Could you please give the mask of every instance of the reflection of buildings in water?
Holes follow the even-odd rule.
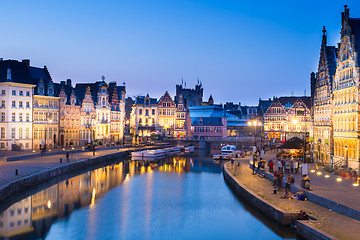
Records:
[[[8,238],[14,236],[24,234],[28,232],[32,232],[33,230],[31,219],[31,197],[22,200],[10,206],[7,210],[0,214],[0,237]]]
[[[36,221],[36,220],[40,219],[57,215],[58,192],[58,185],[55,185],[51,187],[41,191],[33,195],[31,199],[32,203],[32,221]]]

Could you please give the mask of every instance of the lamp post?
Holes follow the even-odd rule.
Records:
[[[250,126],[254,126],[254,144],[255,148],[257,146],[256,141],[256,134],[257,136],[256,131],[256,127],[261,125],[261,122],[256,120],[252,120],[254,121],[249,121],[248,124]]]
[[[348,146],[345,146],[346,156],[346,160],[345,165],[346,163],[346,168],[348,168]]]

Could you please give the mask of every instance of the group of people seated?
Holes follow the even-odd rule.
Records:
[[[283,195],[282,197],[281,195],[281,198],[286,199],[296,199],[302,201],[307,200],[307,199],[303,191],[301,190],[300,190],[295,194],[293,194],[286,189]]]

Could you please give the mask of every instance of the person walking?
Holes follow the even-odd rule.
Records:
[[[274,164],[272,160],[270,160],[268,166],[269,164],[269,172],[273,173],[271,172],[273,172],[273,168]]]
[[[70,156],[69,152],[66,153],[66,157],[68,164],[70,162],[69,158]]]
[[[282,164],[280,160],[278,160],[278,171],[281,171],[282,169]]]
[[[256,174],[257,170],[256,172],[256,164],[257,160],[254,156],[253,161],[253,174],[252,172],[253,175]]]
[[[283,175],[282,171],[279,171],[277,175],[277,181],[278,189],[280,190],[282,186],[282,183]]]

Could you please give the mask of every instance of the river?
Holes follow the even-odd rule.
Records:
[[[296,238],[294,233],[275,224],[238,199],[224,182],[221,164],[215,163],[208,157],[186,156],[181,155],[168,158],[158,163],[145,163],[126,160],[90,171],[63,181],[26,198],[12,205],[0,215],[0,239],[91,239],[230,239],[292,239]]]

